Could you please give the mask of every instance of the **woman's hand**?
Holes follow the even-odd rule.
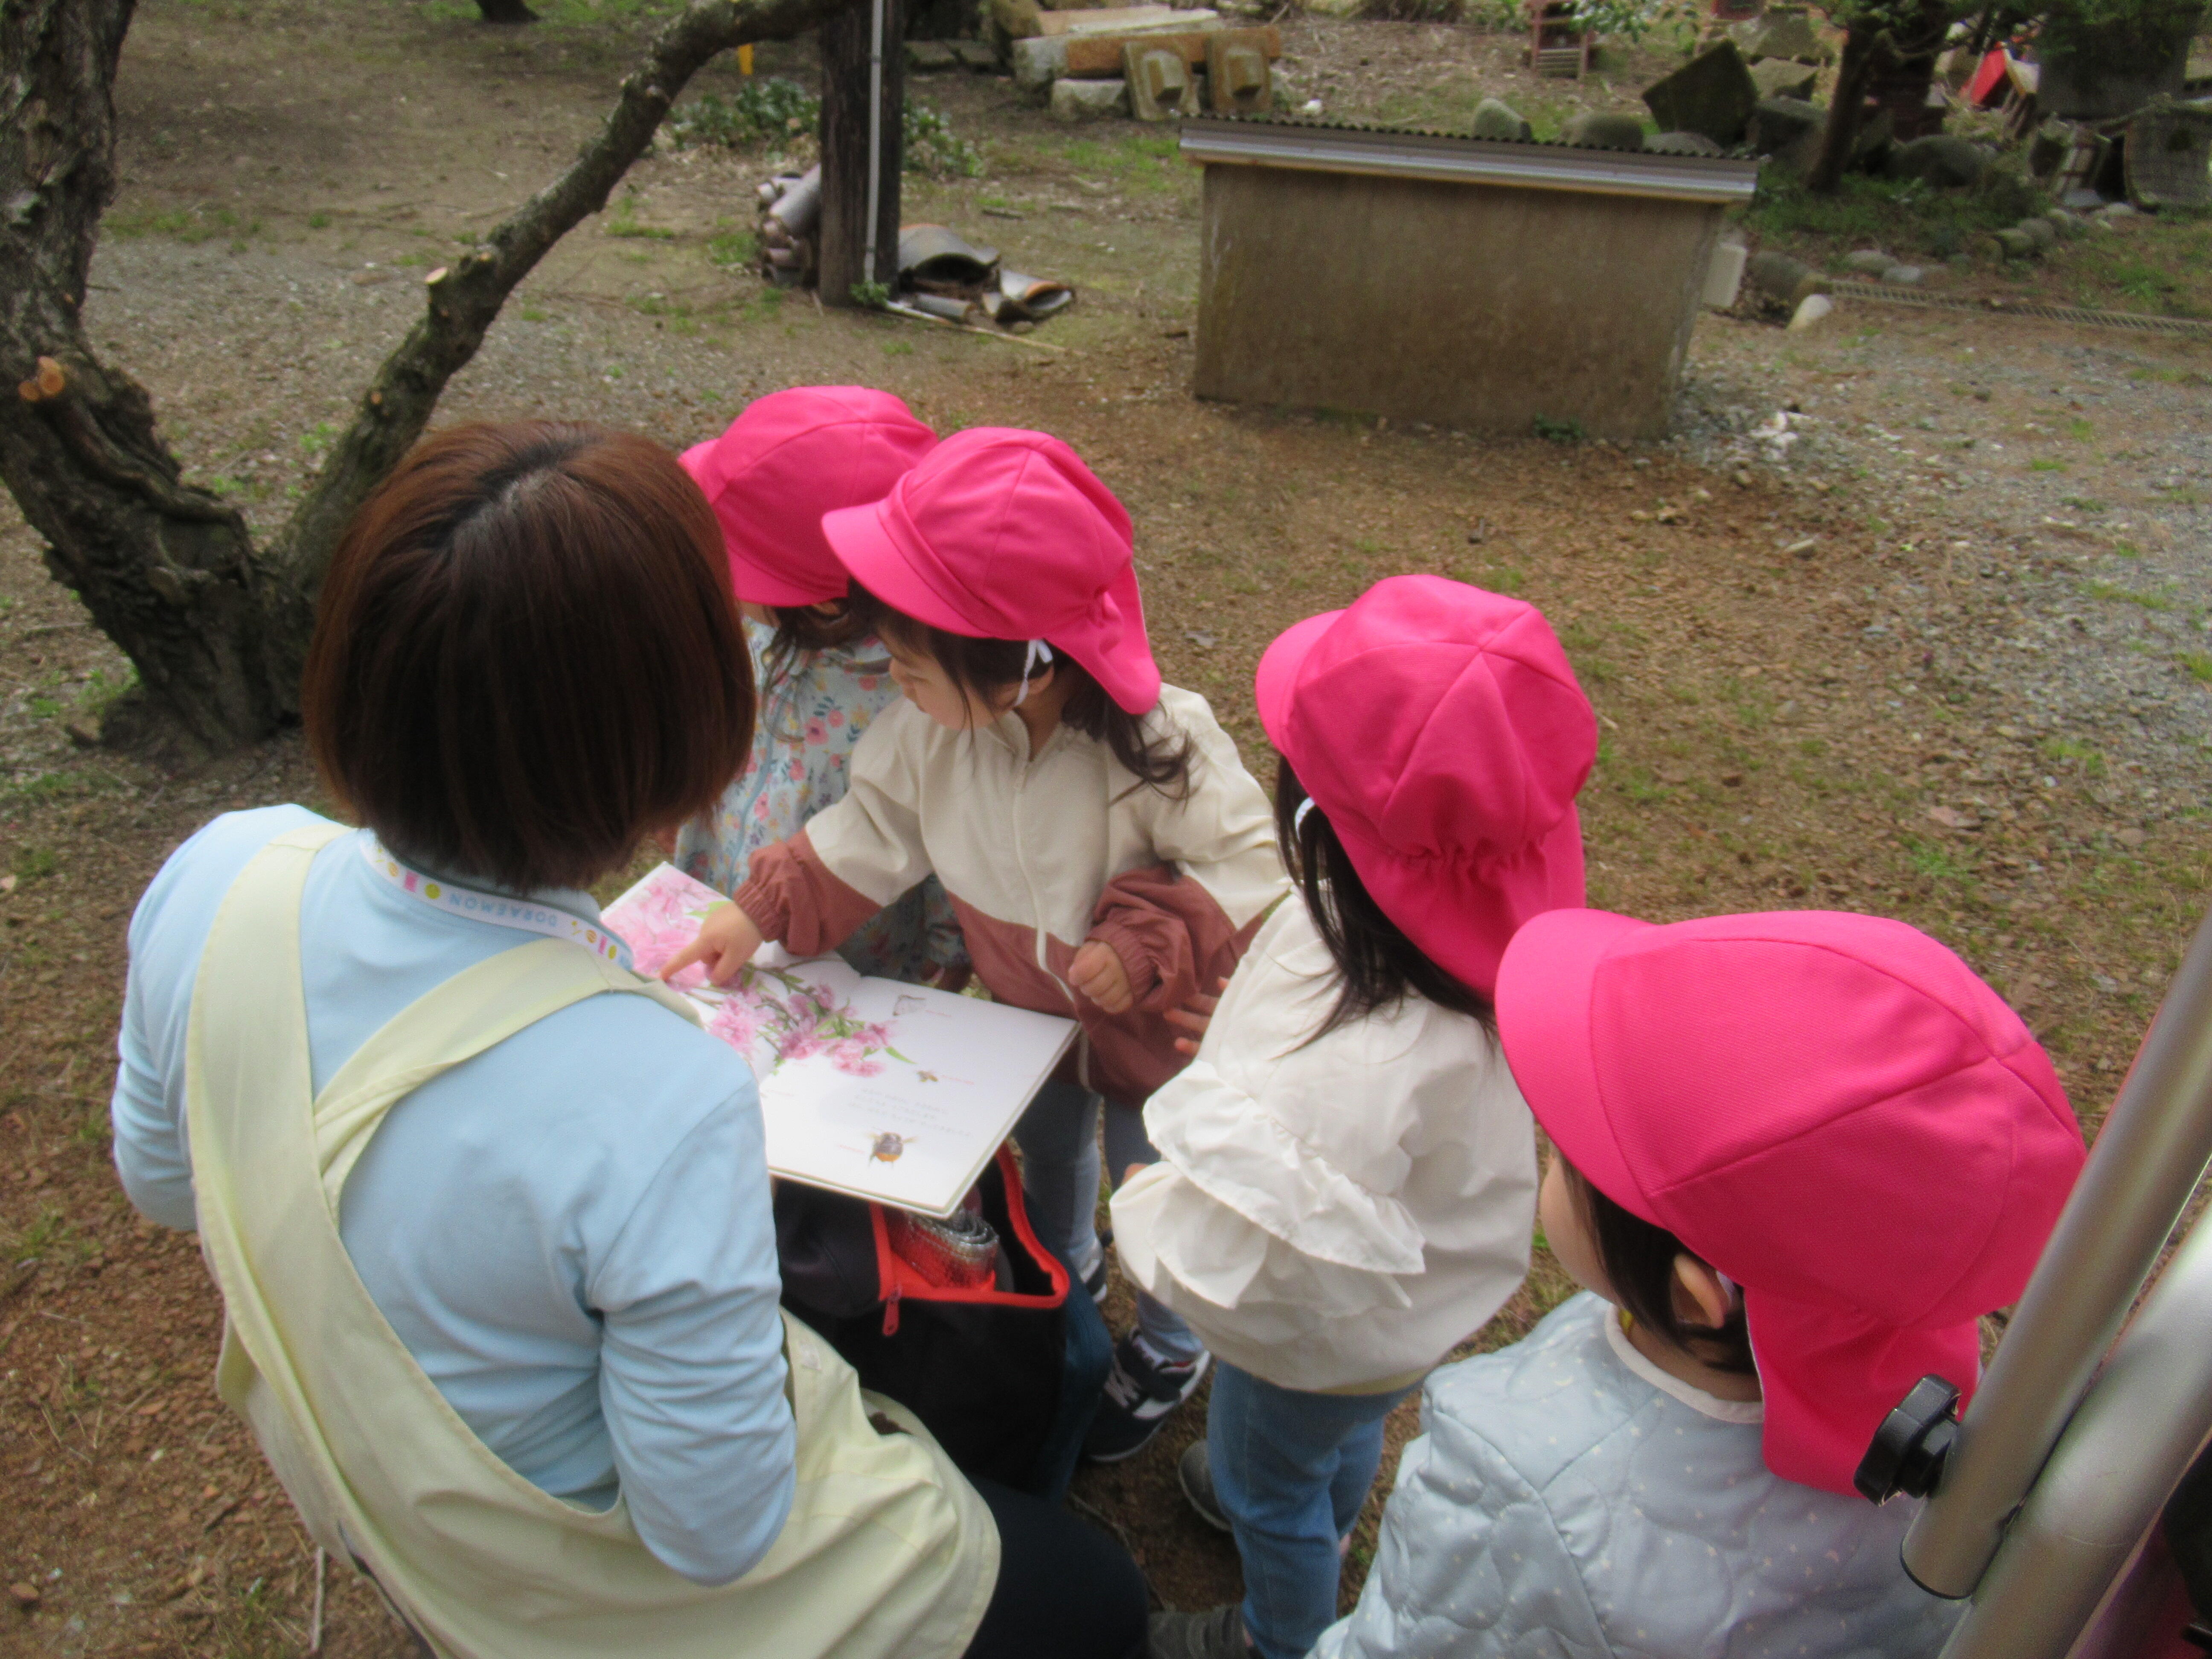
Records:
[[[1125,1012],[1134,1005],[1127,970],[1117,953],[1102,939],[1090,939],[1079,948],[1070,965],[1068,978],[1071,987],[1110,1015]]]
[[[697,937],[664,966],[659,976],[665,983],[694,963],[705,963],[709,981],[720,985],[734,977],[764,941],[758,927],[733,902],[726,902],[708,911]]]
[[[1180,1054],[1194,1056],[1209,1026],[1221,994],[1225,994],[1230,981],[1224,976],[1218,979],[1215,995],[1194,994],[1186,1005],[1169,1011],[1164,1015],[1168,1023],[1188,1034],[1174,1039],[1174,1047]]]

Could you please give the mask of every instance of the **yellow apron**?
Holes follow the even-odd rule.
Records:
[[[641,1544],[623,1502],[594,1514],[547,1495],[503,1464],[447,1404],[369,1298],[342,1244],[336,1218],[345,1179],[392,1104],[423,1083],[560,1008],[602,992],[644,994],[689,1011],[659,987],[570,942],[545,939],[510,949],[462,973],[401,1012],[313,1095],[299,951],[301,896],[315,851],[344,831],[324,824],[278,836],[248,865],[222,902],[198,968],[187,1041],[187,1118],[202,1247],[225,1301],[227,1320],[217,1381],[221,1397],[246,1418],[313,1537],[337,1556],[356,1559],[444,1659],[600,1659],[610,1654],[694,1659],[957,1659],[974,1636],[996,1580],[1000,1545],[987,1509],[917,1420],[896,1404],[863,1393],[850,1366],[806,1326],[785,1316],[787,1389],[797,1423],[796,1493],[789,1517],[769,1554],[739,1581],[715,1589],[690,1583],[662,1564]],[[884,1413],[906,1432],[878,1433],[870,1413]]]

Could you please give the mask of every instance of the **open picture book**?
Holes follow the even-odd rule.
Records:
[[[798,959],[771,942],[726,987],[709,986],[702,966],[689,967],[672,984],[700,1007],[706,1030],[744,1054],[758,1080],[769,1165],[775,1176],[941,1218],[952,1213],[1075,1037],[1077,1023],[948,992],[860,975],[837,956]],[[696,936],[706,912],[725,896],[664,863],[605,909],[603,924],[630,945],[637,971],[653,975]]]

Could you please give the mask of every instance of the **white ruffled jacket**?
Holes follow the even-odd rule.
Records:
[[[1495,1040],[1473,1018],[1416,997],[1308,1041],[1334,1004],[1336,970],[1302,900],[1291,896],[1262,926],[1222,998],[1195,1060],[1149,1097],[1143,1116],[1163,1159],[1128,1180],[1111,1201],[1121,1271],[1187,1319],[1216,1355],[1280,1388],[1352,1391],[1410,1382],[1486,1322],[1524,1279],[1534,1223],[1536,1170],[1532,1118]]]

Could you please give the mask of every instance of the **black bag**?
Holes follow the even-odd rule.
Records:
[[[978,1181],[982,1215],[996,1232],[1012,1285],[965,1289],[933,1285],[892,1249],[884,1206],[787,1182],[779,1183],[774,1206],[786,1305],[854,1364],[862,1385],[913,1410],[962,1470],[1056,1502],[1064,1494],[1111,1364],[1110,1340],[1096,1306],[1058,1258],[1042,1247],[1028,1222],[1013,1153],[1003,1146]]]

